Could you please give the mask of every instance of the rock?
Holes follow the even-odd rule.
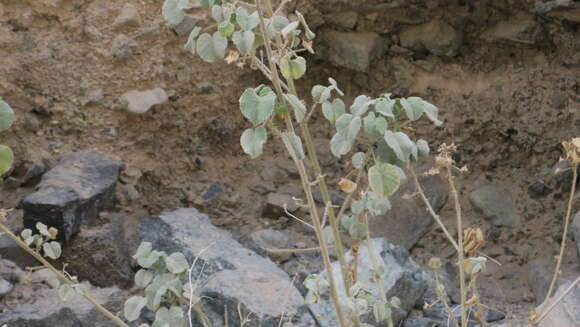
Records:
[[[435,221],[426,209],[425,205],[418,195],[410,199],[404,199],[402,195],[415,193],[415,186],[410,177],[390,199],[392,207],[385,215],[374,217],[370,219],[370,227],[373,237],[385,237],[392,243],[401,245],[408,250],[412,248],[421,237],[427,233]],[[434,210],[438,213],[447,201],[448,195],[448,189],[439,176],[419,177],[422,187]]]
[[[271,193],[267,195],[266,203],[262,212],[262,216],[275,219],[286,215],[284,208],[286,206],[287,210],[292,213],[298,210],[298,207],[293,200],[292,196],[285,194],[275,193]]]
[[[29,288],[27,292],[19,292],[18,287],[15,288],[6,300],[6,310],[0,311],[0,326],[6,325],[12,327],[48,327],[52,326],[67,327],[98,327],[113,326],[112,322],[107,320],[106,324],[103,324],[104,317],[102,314],[96,315],[92,305],[79,295],[75,295],[70,301],[60,301],[58,293],[58,289],[37,285],[32,292]],[[96,302],[115,312],[122,308],[120,304],[122,299],[127,296],[119,290],[114,288],[102,289],[95,288],[87,284],[88,290],[88,294],[96,300]],[[18,299],[11,299],[13,293],[18,293],[13,296],[22,296]],[[20,287],[22,290],[25,286]]]
[[[375,256],[379,264],[384,267],[382,278],[386,293],[388,298],[395,296],[401,300],[401,310],[393,310],[393,318],[395,326],[400,322],[417,303],[421,302],[427,287],[427,283],[423,278],[421,269],[409,256],[408,252],[401,246],[391,244],[383,238],[372,239]],[[376,284],[367,282],[371,279],[371,272],[372,266],[366,242],[359,248],[358,265],[358,280],[363,281],[365,288],[371,292],[375,299],[381,298]],[[316,303],[310,304],[310,308],[320,327],[331,327],[338,326],[332,301],[326,296]],[[334,262],[332,265],[340,299],[345,299],[342,276],[338,262]],[[374,323],[374,318],[371,312],[361,317],[361,323]],[[351,250],[347,254],[347,262],[353,261]],[[326,278],[327,274],[323,271],[322,275]],[[307,298],[313,296],[309,294]]]
[[[193,29],[198,23],[200,20],[199,18],[191,15],[185,15],[185,16],[181,23],[172,26],[172,30],[179,36],[189,36],[189,35]]]
[[[141,18],[137,9],[133,4],[127,3],[122,7],[119,13],[115,20],[114,25],[118,27],[128,26],[132,26],[137,27],[141,25]]]
[[[417,52],[423,52],[427,51],[435,55],[442,56],[452,57],[456,56],[462,43],[462,34],[454,29],[452,26],[441,20],[433,20],[431,22],[415,26],[411,26],[400,33],[399,38],[402,47],[410,49]]]
[[[280,184],[286,182],[288,178],[288,173],[283,169],[277,166],[274,166],[270,165],[265,167],[259,172],[260,176],[264,181],[269,182],[273,182],[276,184]]]
[[[560,160],[552,167],[551,178],[552,183],[555,188],[561,188],[566,192],[570,190],[572,182],[573,174],[572,168],[570,162],[566,160]],[[580,181],[580,177],[579,175],[577,182]]]
[[[118,59],[125,59],[131,56],[137,52],[138,46],[137,42],[133,39],[123,34],[119,34],[113,39],[111,47],[111,52],[113,56]]]
[[[469,196],[470,201],[474,208],[486,219],[496,226],[518,227],[521,220],[517,213],[514,201],[510,191],[505,185],[495,184],[488,184],[473,191]]]
[[[82,101],[81,105],[85,106],[89,104],[92,104],[97,103],[103,100],[104,98],[104,91],[101,89],[96,89],[98,90],[93,90],[88,93]]]
[[[125,234],[121,223],[117,220],[113,220],[112,222],[106,225],[100,225],[89,228],[84,228],[75,238],[74,242],[71,242],[63,247],[63,252],[60,261],[67,264],[67,271],[72,275],[77,276],[80,280],[89,281],[94,285],[101,287],[110,287],[115,286],[123,288],[130,287],[133,283],[133,273],[130,266],[130,259],[131,254],[125,241]]]
[[[122,164],[100,153],[94,152],[76,152],[63,155],[55,167],[44,175],[35,192],[25,197],[21,205],[24,212],[24,227],[34,229],[37,222],[41,222],[49,226],[58,228],[58,240],[69,240],[72,236],[80,231],[80,225],[95,219],[100,211],[111,206],[113,202],[116,184]]]
[[[523,12],[521,12],[506,20],[500,22],[483,33],[482,38],[489,42],[501,42],[514,44],[533,45],[544,41],[546,38],[545,32],[541,24],[538,24],[535,20],[533,16]]]
[[[21,185],[26,185],[39,179],[46,170],[46,166],[43,164],[36,164],[36,163],[31,166],[28,169],[25,175],[22,179],[21,181]]]
[[[363,72],[367,71],[372,61],[382,53],[383,49],[383,41],[380,35],[375,33],[341,32],[328,29],[325,29],[320,32],[321,41],[327,46],[321,50],[321,56],[337,66],[346,68],[357,71]]]
[[[270,252],[265,249],[291,249],[292,247],[290,237],[287,232],[269,229],[254,231],[249,237],[252,244],[251,249],[264,256],[268,256],[274,260],[279,261],[288,261],[292,256],[292,252]]]
[[[223,190],[221,186],[217,184],[211,184],[208,189],[202,196],[202,200],[205,201],[210,201],[218,197],[220,195],[219,194],[223,193]]]
[[[548,195],[552,192],[552,189],[545,184],[543,180],[537,180],[529,185],[528,188],[528,194],[533,198],[539,198],[544,197]]]
[[[577,284],[554,308],[538,325],[540,327],[569,326],[580,326],[580,284]],[[571,282],[565,282],[558,287],[557,291],[550,301],[547,301],[548,304],[551,304],[553,300],[559,297],[565,290],[571,286]],[[542,312],[542,308],[537,308],[535,312]]]
[[[8,294],[12,291],[13,287],[12,283],[2,278],[0,278],[0,299],[4,296]]]
[[[135,90],[124,93],[121,97],[121,100],[126,103],[126,108],[128,112],[136,114],[142,114],[146,112],[150,109],[155,105],[161,104],[167,101],[168,97],[166,93],[163,89],[159,88],[149,90],[141,91],[135,91]]]
[[[528,282],[534,294],[536,300],[536,304],[540,304],[545,299],[553,274],[555,266],[555,261],[545,258],[541,258],[530,261],[528,264]]]
[[[216,326],[240,326],[238,309],[245,313],[250,313],[252,320],[245,326],[278,326],[280,316],[295,317],[298,321],[293,326],[315,326],[312,318],[307,312],[304,299],[292,284],[289,276],[269,260],[244,247],[232,238],[229,233],[213,226],[207,216],[192,208],[187,208],[163,213],[156,218],[142,220],[138,229],[138,237],[141,242],[146,241],[153,243],[153,249],[165,251],[169,254],[176,252],[184,253],[190,262],[197,256],[199,265],[198,271],[193,270],[195,276],[204,265],[200,293],[203,309]],[[224,316],[228,317],[228,321],[224,323]]]
[[[571,231],[575,241],[576,245],[578,261],[579,264],[580,262],[580,211],[578,211],[574,217],[571,226]]]
[[[329,23],[337,27],[338,27],[350,30],[354,29],[357,23],[358,18],[358,14],[354,11],[346,11],[348,12],[343,12],[328,14],[330,15],[325,16],[325,20]]]

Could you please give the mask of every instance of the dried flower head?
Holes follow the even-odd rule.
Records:
[[[464,230],[464,248],[465,252],[471,254],[478,250],[485,242],[481,229],[477,228],[468,228]]]
[[[566,141],[562,142],[562,144],[565,150],[566,154],[566,159],[568,160],[574,165],[580,164],[580,137],[576,137],[578,138],[575,138],[570,141]]]
[[[440,166],[449,167],[453,165],[454,164],[454,160],[452,158],[452,154],[457,151],[457,149],[456,145],[452,143],[453,144],[447,145],[446,143],[442,143],[438,149],[438,154],[435,158],[436,164]]]

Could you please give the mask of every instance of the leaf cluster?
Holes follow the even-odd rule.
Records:
[[[0,133],[10,128],[14,121],[15,117],[14,112],[10,106],[4,101],[0,97]],[[14,155],[10,147],[0,144],[0,177],[8,172],[12,167],[14,159]]]

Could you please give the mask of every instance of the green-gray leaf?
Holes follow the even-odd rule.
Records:
[[[361,116],[367,112],[369,107],[372,103],[372,99],[369,97],[365,95],[361,95],[356,98],[350,108],[351,113],[356,116]]]
[[[277,15],[272,17],[271,25],[276,32],[280,33],[290,22],[285,16],[284,16]]]
[[[36,227],[40,234],[44,236],[48,236],[51,234],[48,231],[48,226],[40,222],[37,222]]]
[[[421,98],[417,97],[409,97],[411,98],[404,99],[400,99],[400,103],[404,110],[409,120],[414,121],[420,119],[423,113],[423,102]]]
[[[147,303],[147,299],[143,297],[139,296],[133,296],[126,301],[124,305],[124,318],[131,322],[137,320],[141,314],[141,310],[144,308]]]
[[[71,300],[76,294],[75,290],[73,288],[70,284],[63,284],[59,287],[58,294],[61,300],[66,302],[67,301]]]
[[[414,143],[405,133],[399,132],[386,131],[384,135],[384,139],[389,147],[393,150],[396,155],[398,159],[404,162],[409,162],[411,156],[416,160],[418,155],[417,147]]]
[[[196,27],[192,29],[192,30],[184,47],[185,50],[190,52],[195,55],[196,45],[196,39],[202,29],[200,27]]]
[[[267,136],[266,129],[261,126],[254,129],[246,129],[243,133],[241,137],[241,144],[242,148],[245,153],[250,155],[251,158],[256,158],[261,155],[263,150],[263,146],[267,140]]]
[[[427,141],[421,139],[416,142],[418,153],[418,155],[422,157],[427,156],[429,155],[430,151]]]
[[[61,246],[58,242],[54,241],[51,241],[43,244],[43,250],[45,255],[50,258],[55,260],[59,258],[61,256],[62,252]]]
[[[154,277],[153,273],[145,269],[140,269],[135,275],[135,285],[141,288],[145,288],[150,284]]]
[[[367,137],[373,142],[378,141],[384,134],[388,126],[386,118],[382,116],[375,116],[374,112],[369,112],[363,120],[364,130]]]
[[[207,33],[202,34],[198,39],[196,43],[196,48],[197,52],[202,59],[207,62],[213,62],[224,58],[228,42],[226,38],[221,35],[219,31],[217,31],[211,36]]]
[[[233,33],[232,39],[237,48],[242,56],[248,55],[252,52],[255,40],[255,34],[251,31],[237,31]]]
[[[218,24],[218,30],[222,36],[227,38],[231,36],[232,36],[233,32],[234,34],[235,26],[229,21],[226,20]]]
[[[241,7],[237,9],[236,14],[236,20],[239,26],[245,31],[250,31],[256,27],[259,23],[259,19],[258,12],[256,11],[249,15],[245,9]]]
[[[322,103],[322,110],[324,117],[332,123],[335,123],[338,118],[345,113],[345,105],[343,101],[341,99],[337,98],[332,101],[333,102],[326,101]]]
[[[390,164],[384,163],[378,163],[369,169],[368,173],[369,183],[371,188],[376,195],[380,197],[386,197],[391,195],[396,192],[400,185],[400,177],[399,170],[394,166]]]
[[[376,100],[374,104],[375,111],[386,117],[393,119],[395,118],[393,111],[395,103],[395,101],[389,99],[381,98],[377,100]]]
[[[180,7],[180,0],[165,0],[162,9],[162,13],[164,18],[171,24],[176,25],[182,22],[185,16],[184,12]]]
[[[273,92],[269,92],[262,96],[257,94],[255,89],[249,88],[244,91],[239,100],[242,113],[254,126],[256,126],[266,121],[271,115],[274,112],[276,96]]]
[[[10,106],[0,98],[0,132],[6,130],[12,126],[14,119],[14,112]]]
[[[281,59],[280,64],[280,69],[283,76],[287,79],[298,79],[303,76],[306,71],[306,60],[302,57],[299,56],[293,59],[290,59],[286,57]]]
[[[289,34],[293,34],[293,33],[297,28],[299,26],[299,22],[295,21],[288,24],[281,30],[281,34],[286,38],[287,38]]]
[[[443,122],[442,121],[438,119],[438,115],[439,109],[435,106],[427,101],[423,101],[423,107],[424,111],[427,116],[436,126],[440,126]]]
[[[179,274],[187,270],[189,267],[187,260],[184,254],[180,253],[181,252],[176,252],[165,258],[166,265],[168,270],[172,273],[175,274]]]
[[[305,117],[306,112],[306,108],[304,105],[295,95],[291,94],[284,94],[285,99],[289,102],[293,109],[297,122],[300,123]]]
[[[285,132],[282,135],[282,139],[288,151],[291,156],[295,161],[302,160],[306,157],[305,156],[301,140],[295,133]]]
[[[9,147],[4,145],[0,145],[0,176],[4,175],[6,173],[11,169],[14,159],[14,155],[12,151]]]
[[[318,103],[323,103],[330,99],[332,89],[328,87],[326,87],[322,85],[316,85],[312,88],[311,93],[314,101]]]
[[[211,14],[213,19],[218,23],[220,23],[226,20],[226,18],[224,15],[224,9],[219,5],[214,5],[213,7],[212,5]]]

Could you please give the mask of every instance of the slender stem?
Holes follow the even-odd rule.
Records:
[[[578,164],[576,163],[573,168],[573,174],[571,190],[570,196],[568,202],[563,234],[560,249],[559,255],[557,261],[556,268],[552,279],[550,285],[549,289],[544,302],[546,302],[552,294],[554,290],[557,279],[560,272],[561,264],[563,260],[564,252],[566,244],[570,217],[571,217],[572,205],[575,193],[576,185],[578,170]]]
[[[0,230],[10,237],[20,247],[31,255],[42,264],[56,275],[56,277],[64,283],[72,286],[76,284],[66,277],[62,272],[58,270],[43,257],[38,253],[34,251],[25,243],[18,237],[11,232],[4,224],[0,223]],[[125,322],[105,308],[89,295],[83,292],[77,292],[93,305],[96,309],[102,313],[115,323],[117,326],[126,327],[130,327]]]
[[[462,216],[458,193],[454,182],[452,169],[451,165],[447,165],[448,181],[451,187],[451,191],[454,201],[457,220],[458,243],[459,270],[461,301],[461,326],[467,326],[467,312],[466,307],[467,295],[467,291],[465,283],[464,251],[463,242],[463,235]]]
[[[411,166],[408,166],[412,176],[418,192],[426,206],[429,212],[443,231],[447,238],[457,251],[460,251],[457,243],[441,220],[438,214],[436,214],[425,194],[422,188],[414,170]]]

